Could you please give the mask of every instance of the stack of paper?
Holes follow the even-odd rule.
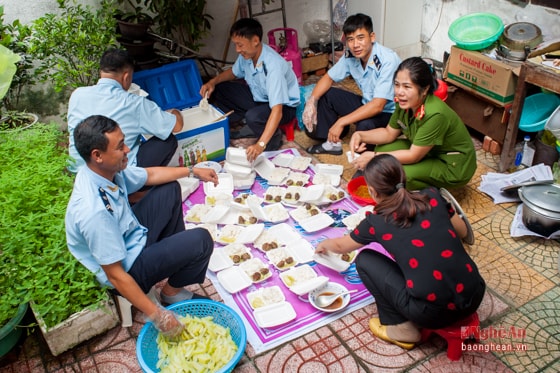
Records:
[[[517,193],[504,193],[501,188],[536,181],[552,180],[553,176],[551,168],[547,165],[539,164],[522,170],[520,170],[510,174],[496,173],[491,172],[485,175],[482,175],[481,183],[478,189],[492,198],[496,204],[511,202],[519,202],[520,200]]]

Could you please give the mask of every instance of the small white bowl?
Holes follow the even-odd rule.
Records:
[[[316,303],[316,298],[321,294],[327,293],[331,294],[335,294],[347,291],[348,289],[344,286],[340,284],[333,282],[329,282],[323,286],[316,289],[310,292],[308,298],[312,306],[321,311],[329,313],[336,312],[341,310],[345,308],[349,303],[351,298],[351,294],[346,294],[341,296],[342,300],[335,300],[335,302],[326,308],[319,307]]]

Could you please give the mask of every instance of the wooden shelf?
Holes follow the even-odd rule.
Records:
[[[560,95],[560,74],[555,72],[551,69],[531,62],[524,62],[521,67],[516,88],[514,99],[512,106],[512,112],[507,127],[498,171],[503,172],[511,166],[514,158],[514,149],[518,132],[518,127],[527,91],[527,84],[532,84],[554,92]]]

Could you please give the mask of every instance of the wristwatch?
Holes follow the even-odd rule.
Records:
[[[263,147],[263,151],[266,147],[266,143],[263,141],[259,141],[258,144],[262,149]]]
[[[188,166],[189,170],[189,177],[190,177],[198,179],[200,178],[194,174],[193,166],[191,165],[192,166]]]

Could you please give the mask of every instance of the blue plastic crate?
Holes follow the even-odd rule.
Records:
[[[134,73],[133,81],[149,94],[148,98],[155,102],[164,110],[175,108],[183,111],[184,129],[175,135],[178,141],[178,147],[176,152],[169,164],[171,166],[188,166],[209,160],[220,161],[225,159],[226,150],[229,145],[229,121],[227,117],[218,121],[214,121],[224,113],[210,104],[209,112],[204,112],[197,106],[202,98],[199,93],[202,84],[202,80],[195,60],[188,59],[169,64],[157,68]]]

